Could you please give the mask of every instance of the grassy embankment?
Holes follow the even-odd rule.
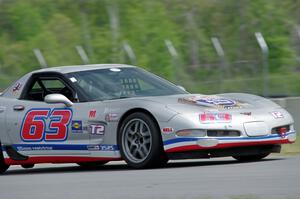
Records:
[[[299,155],[300,153],[300,136],[297,136],[297,141],[293,144],[289,144],[283,145],[282,150],[282,154],[291,155]]]

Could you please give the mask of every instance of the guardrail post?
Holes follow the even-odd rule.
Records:
[[[260,47],[262,52],[263,60],[263,93],[264,97],[270,96],[269,95],[269,58],[268,60],[269,53],[269,49],[267,44],[262,34],[263,33],[257,32],[256,31],[255,36]]]
[[[88,56],[85,51],[83,47],[79,45],[78,45],[74,48],[76,48],[77,52],[79,55],[84,65],[85,64],[89,64],[89,60]]]
[[[168,39],[166,39],[165,42],[166,48],[167,46],[168,51],[171,56],[172,60],[173,71],[172,75],[173,77],[173,81],[176,83],[178,83],[178,74],[177,76],[178,70],[177,66],[178,62],[178,55],[177,51],[172,42]]]
[[[36,48],[33,50],[33,51],[41,67],[42,68],[46,68],[48,67],[45,59],[40,49]]]

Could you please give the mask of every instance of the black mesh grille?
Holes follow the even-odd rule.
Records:
[[[230,130],[207,130],[207,136],[210,137],[238,137],[242,134],[238,131]]]

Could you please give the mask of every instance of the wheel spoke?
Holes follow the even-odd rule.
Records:
[[[140,122],[139,129],[139,133],[143,134],[144,133],[143,128],[144,130],[144,124]]]
[[[146,153],[140,148],[139,150],[138,148],[138,153],[140,156],[140,158],[143,158],[148,154]]]
[[[133,136],[136,132],[130,129],[128,129],[128,135]]]
[[[129,146],[129,149],[131,153],[133,149],[137,149],[137,145],[132,144],[132,145]]]
[[[132,154],[135,158],[136,156],[137,155],[139,151],[138,148],[135,148],[132,153]]]
[[[144,136],[143,143],[145,144],[149,144],[151,142],[151,138],[149,137],[145,138]]]
[[[138,130],[140,123],[139,121],[136,121],[134,125],[134,132],[137,133],[138,131]]]
[[[144,137],[147,136],[150,136],[150,134],[148,130],[146,127],[147,130],[145,130],[139,133]]]
[[[143,144],[142,146],[141,144],[141,150],[146,154],[148,154],[149,151],[147,147],[145,147],[147,146]]]
[[[131,144],[135,141],[134,137],[128,136],[127,139],[127,141]]]

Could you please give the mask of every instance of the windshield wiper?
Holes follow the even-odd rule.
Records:
[[[130,96],[122,96],[120,97],[116,97],[108,99],[106,100],[112,100],[119,99],[123,99],[130,98]]]

